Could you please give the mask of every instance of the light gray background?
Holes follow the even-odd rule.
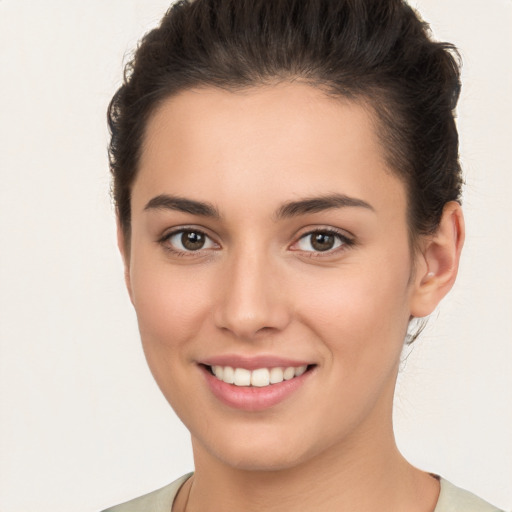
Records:
[[[0,0],[0,309],[0,512],[92,512],[155,488],[192,469],[188,435],[157,390],[143,359],[134,314],[123,287],[121,262],[114,243],[114,218],[108,192],[106,105],[120,82],[123,59],[142,33],[156,24],[168,5],[168,0]],[[397,435],[402,450],[417,465],[440,474],[509,510],[512,506],[512,176],[511,160],[512,78],[512,2],[508,0],[417,0],[414,4],[431,24],[437,37],[457,43],[464,58],[464,88],[459,110],[462,160],[467,178],[465,201],[468,237],[458,284],[438,312],[404,364],[396,404]]]

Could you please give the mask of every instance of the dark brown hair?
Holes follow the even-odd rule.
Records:
[[[130,197],[149,117],[165,99],[185,89],[204,86],[213,86],[230,90],[297,79],[322,89],[329,94],[364,102],[373,109],[379,121],[379,135],[391,167],[407,186],[409,203],[409,224],[412,235],[434,231],[440,220],[444,205],[450,200],[460,200],[462,178],[458,157],[458,138],[454,117],[460,86],[457,53],[452,45],[431,40],[428,27],[403,0],[181,0],[169,9],[158,27],[146,34],[125,70],[124,81],[109,105],[108,118],[111,135],[109,151],[111,172],[113,176],[113,195],[121,224],[129,241],[130,231]]]

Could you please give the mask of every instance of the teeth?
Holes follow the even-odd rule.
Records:
[[[291,380],[295,375],[295,369],[292,367],[288,367],[284,370],[283,374],[284,380]]]
[[[270,383],[273,384],[282,382],[284,380],[283,373],[283,369],[278,367],[270,369]]]
[[[263,368],[259,369],[253,371],[251,375],[251,385],[257,387],[262,387],[270,385],[270,374],[269,369]]]
[[[227,383],[232,384],[234,383],[234,372],[233,368],[229,367],[224,367],[222,373],[223,374],[221,380],[222,380]]]
[[[296,368],[295,369],[295,376],[297,377],[303,374],[307,370],[307,366],[306,365]]]
[[[262,368],[251,371],[243,368],[237,368],[217,366],[211,367],[212,373],[220,380],[226,383],[238,386],[245,387],[251,386],[256,387],[265,387],[272,384],[275,384],[298,377],[305,373],[307,365],[302,366],[281,368],[282,367]]]
[[[224,368],[220,366],[215,366],[211,368],[215,376],[221,380],[223,379],[224,372]]]
[[[234,384],[237,386],[249,386],[251,383],[251,371],[241,368],[236,368],[234,371]]]

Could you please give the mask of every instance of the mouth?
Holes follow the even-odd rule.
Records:
[[[207,387],[213,395],[224,404],[232,408],[253,412],[266,410],[285,402],[288,403],[294,397],[301,396],[299,390],[311,382],[318,365],[304,360],[291,359],[270,355],[262,355],[251,357],[246,357],[234,354],[217,356],[211,359],[200,361],[198,365],[204,376]]]
[[[301,376],[312,369],[315,365],[288,366],[286,367],[264,367],[251,370],[243,367],[238,367],[214,365],[215,366],[204,365],[211,375],[220,381],[240,387],[251,387],[262,388],[279,384],[285,381],[290,381]]]

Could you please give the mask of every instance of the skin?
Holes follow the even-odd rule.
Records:
[[[459,204],[447,204],[437,234],[419,240],[419,251],[412,252],[408,238],[406,189],[387,164],[371,112],[363,106],[327,96],[308,85],[292,83],[231,92],[210,88],[186,91],[164,102],[148,123],[139,171],[132,192],[132,230],[129,248],[119,228],[119,243],[125,262],[127,286],[137,314],[145,354],[153,374],[165,397],[191,432],[196,472],[180,493],[172,510],[208,510],[213,502],[218,510],[337,510],[357,510],[433,511],[439,491],[438,481],[408,464],[397,450],[392,429],[392,403],[401,350],[410,317],[428,315],[454,283],[464,232]],[[305,360],[315,365],[304,384],[286,400],[264,411],[238,410],[221,403],[209,390],[198,362],[220,354],[269,355]],[[339,194],[367,203],[280,216],[286,203]],[[218,216],[182,211],[151,201],[163,194],[209,204]],[[183,254],[179,236],[167,236],[181,227],[203,232],[208,240],[203,249]],[[315,251],[308,233],[335,229],[341,236],[332,251]]]

